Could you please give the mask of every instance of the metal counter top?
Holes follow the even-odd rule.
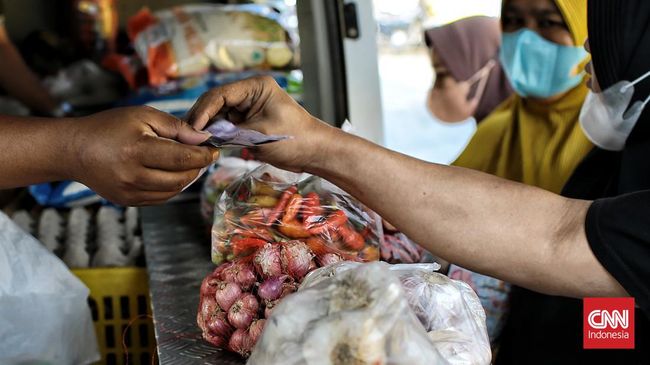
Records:
[[[243,364],[244,360],[238,356],[215,348],[202,340],[200,330],[195,322],[199,298],[199,289],[202,279],[215,267],[210,261],[210,242],[199,212],[198,202],[166,205],[141,209],[143,236],[148,272],[158,357],[160,365],[221,364]]]

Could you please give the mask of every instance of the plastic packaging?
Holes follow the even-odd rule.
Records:
[[[477,298],[465,284],[453,281],[432,271],[437,265],[389,265],[381,262],[364,264],[344,262],[319,269],[309,274],[297,292],[287,297],[274,310],[249,360],[248,365],[267,364],[429,364],[490,364],[491,355],[485,327],[485,318]]]
[[[101,202],[106,202],[102,198],[89,188],[83,184],[73,181],[64,181],[56,183],[44,183],[30,186],[29,191],[39,205],[57,207],[57,208],[68,207],[85,206]]]
[[[249,161],[236,157],[221,157],[215,165],[210,168],[208,175],[204,182],[200,196],[200,207],[202,216],[205,221],[211,225],[214,220],[213,214],[215,205],[228,185],[245,174],[259,167],[261,163],[257,161]]]
[[[0,293],[0,364],[88,364],[100,360],[90,311],[87,302],[89,291],[67,268],[61,261],[49,252],[31,236],[20,229],[5,215],[0,211]]]
[[[468,284],[478,296],[486,315],[486,320],[488,332],[491,342],[496,345],[506,321],[510,306],[510,300],[511,284],[495,278],[476,273],[458,266],[452,264],[449,268],[448,275],[451,279],[459,280]]]
[[[212,230],[212,258],[214,263],[218,264],[241,256],[245,256],[268,242],[277,242],[293,240],[300,240],[306,243],[314,253],[319,261],[327,262],[331,259],[358,261],[373,261],[379,259],[379,244],[381,237],[381,222],[378,215],[332,184],[315,176],[297,174],[275,168],[269,165],[263,165],[230,185],[215,207],[215,219]]]
[[[278,14],[267,7],[256,5],[233,5],[227,6],[199,4],[175,7],[152,14],[145,8],[129,20],[129,33],[132,38],[136,51],[147,67],[151,85],[160,85],[169,79],[206,73],[211,66],[222,71],[238,71],[254,68],[259,69],[284,68],[291,64],[294,58],[294,49],[290,37],[278,20]]]

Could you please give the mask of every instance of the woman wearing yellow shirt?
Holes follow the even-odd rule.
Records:
[[[504,0],[502,11],[502,44],[500,52],[500,61],[515,93],[494,110],[479,126],[475,135],[454,165],[478,170],[559,193],[575,168],[593,147],[582,131],[578,120],[581,108],[588,91],[583,81],[584,69],[588,56],[583,46],[587,36],[587,0]],[[451,264],[448,276],[466,281],[476,290],[486,310],[491,340],[497,341],[508,305],[509,284],[471,272]]]

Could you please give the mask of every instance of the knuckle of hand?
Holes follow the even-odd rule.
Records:
[[[272,76],[267,75],[263,75],[258,77],[259,81],[265,85],[266,86],[272,86],[276,85],[276,81],[275,80]]]
[[[188,150],[177,155],[176,161],[177,167],[181,168],[181,169],[185,168],[190,164],[192,160],[192,154]]]
[[[212,163],[213,159],[212,152],[211,154],[210,150],[208,150],[202,153],[202,167],[210,165]],[[217,151],[217,155],[218,157],[218,153]]]
[[[127,190],[127,191],[132,189],[136,186],[137,182],[137,180],[132,174],[126,173],[121,173],[123,174],[118,175],[118,184],[123,188],[121,189]]]

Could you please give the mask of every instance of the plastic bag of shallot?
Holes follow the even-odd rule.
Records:
[[[232,183],[222,195],[215,209],[215,220],[212,231],[212,260],[219,266],[203,280],[200,291],[200,302],[197,315],[197,323],[205,340],[215,346],[236,352],[245,357],[249,355],[272,312],[287,296],[295,291],[308,273],[321,267],[346,260],[355,261],[373,261],[379,258],[379,242],[381,235],[380,219],[377,215],[331,184],[317,177],[299,175],[264,165]]]
[[[467,285],[434,272],[436,264],[394,265],[379,262],[365,264],[344,262],[316,270],[307,276],[298,291],[281,302],[268,320],[248,362],[249,365],[268,364],[409,364],[490,364],[491,354],[485,323],[485,315],[476,296]]]

